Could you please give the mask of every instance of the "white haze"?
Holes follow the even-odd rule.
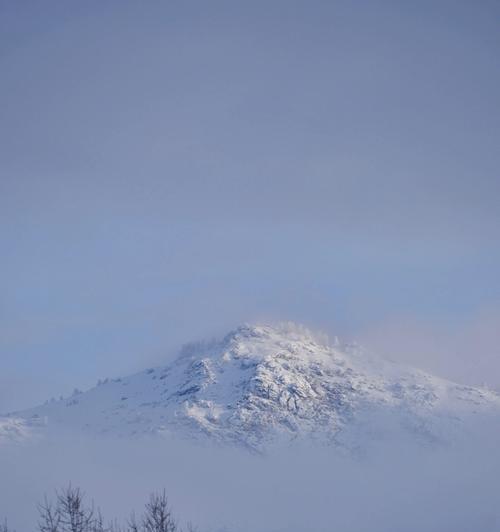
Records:
[[[178,441],[137,441],[61,438],[57,444],[46,442],[3,449],[0,455],[0,511],[19,532],[34,530],[36,523],[35,503],[43,498],[44,493],[53,494],[54,490],[71,482],[82,487],[101,507],[108,518],[126,518],[134,508],[138,512],[151,490],[166,489],[175,512],[182,521],[191,520],[200,526],[200,532],[232,531],[293,532],[313,531],[318,532],[458,532],[499,530],[500,524],[500,494],[497,488],[500,475],[500,429],[481,422],[453,447],[427,448],[398,439],[375,446],[363,456],[349,456],[328,448],[275,448],[268,457],[254,456],[242,451],[196,446]]]
[[[375,321],[359,333],[358,339],[371,349],[393,360],[412,365],[453,381],[475,386],[483,386],[500,391],[500,306],[488,306],[463,318],[447,319],[432,317],[426,319],[422,317],[399,315],[380,322]]]

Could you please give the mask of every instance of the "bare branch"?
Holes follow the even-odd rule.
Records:
[[[142,532],[176,532],[178,527],[176,522],[169,507],[167,497],[165,491],[160,494],[151,494],[149,502],[146,504],[145,513],[142,520]]]
[[[57,510],[60,515],[60,528],[62,532],[92,532],[95,522],[93,504],[89,507],[85,507],[84,502],[84,493],[78,488],[73,488],[70,484],[68,488],[57,494]]]
[[[40,532],[59,532],[60,528],[61,515],[58,508],[54,507],[52,503],[48,501],[47,497],[45,495],[44,499],[44,503],[38,505],[39,518],[38,525]]]
[[[7,524],[7,520],[5,519],[3,523],[0,523],[0,532],[15,532],[11,530],[10,530]]]

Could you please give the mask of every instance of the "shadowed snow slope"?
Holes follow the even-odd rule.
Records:
[[[359,347],[336,342],[332,345],[301,326],[286,324],[278,326],[241,326],[219,342],[191,344],[183,349],[175,362],[164,367],[152,368],[128,377],[105,381],[89,391],[0,418],[0,441],[20,440],[53,434],[58,430],[75,430],[123,437],[170,434],[243,446],[260,452],[274,442],[308,437],[322,443],[353,449],[362,448],[368,441],[389,438],[393,430],[402,431],[412,439],[428,443],[453,441],[456,434],[466,429],[469,418],[482,416],[500,419],[500,397],[491,391],[458,385],[415,369],[397,365],[369,354]]]

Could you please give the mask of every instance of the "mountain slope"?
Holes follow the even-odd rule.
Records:
[[[183,349],[177,360],[167,366],[149,369],[129,377],[105,381],[89,391],[0,419],[0,440],[25,439],[59,429],[74,430],[125,437],[151,435],[174,434],[198,439],[206,437],[217,442],[242,445],[259,452],[274,441],[308,436],[324,443],[332,443],[350,448],[359,446],[367,438],[385,437],[391,427],[403,428],[410,437],[428,441],[446,441],[452,439],[470,417],[478,414],[500,416],[500,397],[489,391],[455,384],[414,369],[401,366],[373,357],[357,346],[336,344],[332,346],[300,326],[242,326],[218,342],[193,344]]]

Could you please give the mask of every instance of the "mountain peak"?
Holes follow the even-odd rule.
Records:
[[[224,339],[239,339],[250,338],[273,339],[279,338],[297,341],[312,341],[318,343],[328,343],[328,337],[323,333],[316,332],[302,324],[290,321],[283,321],[274,323],[244,323],[237,327],[226,335]]]
[[[401,367],[370,356],[359,347],[338,342],[331,345],[326,336],[317,334],[300,325],[290,323],[243,325],[230,332],[221,340],[187,344],[173,363],[162,367],[149,369],[129,377],[108,381],[84,393],[23,412],[0,425],[0,440],[3,426],[25,435],[27,427],[39,433],[41,424],[50,432],[54,427],[76,429],[122,437],[169,433],[198,439],[207,438],[225,444],[236,444],[260,451],[275,439],[293,439],[306,436],[323,442],[352,447],[358,445],[361,432],[365,435],[385,432],[375,421],[388,417],[414,436],[426,441],[446,439],[457,430],[465,417],[478,412],[500,412],[500,399],[493,392],[458,385],[410,368]]]

